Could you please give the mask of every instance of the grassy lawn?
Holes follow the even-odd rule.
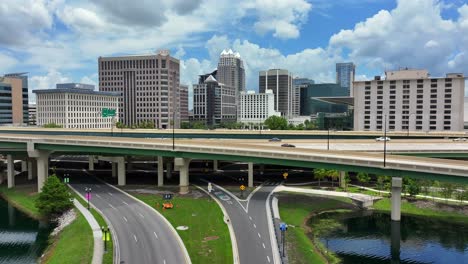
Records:
[[[9,201],[17,208],[27,214],[36,219],[40,218],[40,214],[35,206],[35,201],[39,194],[35,191],[34,186],[30,185],[19,185],[12,189],[8,189],[6,185],[0,185],[0,193],[3,197]]]
[[[42,263],[51,264],[60,264],[64,263],[71,264],[86,264],[91,263],[93,252],[93,237],[91,228],[85,218],[76,210],[78,214],[77,218],[69,225],[62,230],[54,240],[54,242],[47,251]]]
[[[317,252],[317,244],[314,244],[310,238],[311,232],[310,228],[306,225],[308,218],[315,213],[318,213],[322,211],[351,208],[354,208],[349,199],[345,198],[341,199],[328,199],[319,197],[300,194],[284,193],[280,193],[278,197],[279,201],[279,207],[281,219],[289,225],[292,225],[286,233],[287,249],[290,263],[327,263],[323,256]]]
[[[112,233],[110,236],[110,241],[107,242],[107,251],[108,252],[104,253],[103,260],[103,264],[113,264],[113,248]],[[100,226],[103,227],[101,226],[107,227],[108,225],[102,216],[95,209],[91,208],[90,210],[92,214]],[[86,208],[88,203],[84,200],[82,198],[72,191],[72,195]]]
[[[223,214],[217,203],[205,195],[199,198],[183,197],[175,195],[173,199],[174,209],[162,210],[162,199],[161,195],[155,195],[132,193],[131,194],[159,211],[174,227],[181,226],[187,226],[190,228],[185,231],[178,231],[189,253],[192,263],[197,264],[214,263],[232,263],[233,260],[231,242],[227,225],[223,222]]]
[[[402,200],[401,212],[408,215],[426,217],[436,218],[445,221],[450,221],[462,223],[468,224],[468,216],[462,213],[453,212],[449,212],[441,210],[426,208],[419,208],[415,205],[405,200]],[[389,198],[385,198],[375,203],[373,207],[377,210],[381,211],[390,212],[391,210],[391,202]]]

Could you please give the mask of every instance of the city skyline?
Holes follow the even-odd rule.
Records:
[[[370,79],[375,75],[383,75],[383,71],[400,67],[421,68],[427,69],[437,77],[447,72],[467,72],[467,39],[463,37],[468,31],[468,5],[459,0],[447,1],[424,0],[410,1],[360,1],[348,0],[337,3],[330,3],[319,0],[298,0],[285,2],[261,1],[242,1],[235,6],[227,1],[218,2],[216,9],[210,10],[210,0],[187,3],[165,4],[157,15],[127,7],[127,12],[118,19],[118,10],[108,7],[102,2],[95,4],[85,1],[47,1],[35,1],[36,7],[25,14],[20,7],[28,1],[11,1],[1,21],[8,33],[0,41],[0,57],[3,63],[0,67],[1,73],[26,71],[30,73],[30,90],[51,88],[58,82],[83,82],[97,85],[97,57],[148,53],[163,48],[170,49],[172,54],[181,61],[181,83],[190,85],[197,82],[198,75],[214,70],[221,50],[230,48],[239,52],[244,60],[246,71],[246,89],[258,91],[257,76],[260,70],[272,68],[285,68],[299,76],[313,79],[319,82],[333,82],[335,78],[335,62],[353,61],[357,66],[356,80]],[[402,27],[407,34],[403,41],[393,37],[402,33]],[[351,11],[354,16],[344,16]],[[192,26],[185,28],[186,23]]]

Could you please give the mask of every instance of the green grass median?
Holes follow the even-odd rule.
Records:
[[[184,243],[190,256],[192,263],[196,264],[215,263],[232,263],[233,260],[231,242],[227,225],[223,222],[223,214],[217,203],[203,193],[203,197],[186,197],[175,195],[172,201],[174,205],[174,209],[162,209],[163,200],[161,195],[155,195],[130,193],[157,210],[175,227],[180,226],[186,226],[190,229],[183,231],[177,230]]]
[[[47,251],[42,263],[51,264],[60,264],[64,263],[71,264],[90,264],[93,256],[93,236],[92,231],[88,223],[84,217],[79,211],[75,209],[78,215],[76,219],[71,224],[66,227],[54,238],[54,242]]]
[[[308,195],[288,193],[279,193],[278,197],[279,201],[279,208],[281,220],[291,226],[286,233],[286,243],[289,259],[289,263],[293,264],[306,263],[329,263],[325,257],[334,259],[334,256],[323,256],[319,250],[321,246],[318,241],[311,239],[312,235],[312,230],[308,227],[307,222],[312,215],[320,212],[348,208],[353,208],[349,199],[345,198],[341,198],[331,199]]]

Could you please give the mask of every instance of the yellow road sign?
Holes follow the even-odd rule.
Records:
[[[283,173],[284,180],[285,179],[288,177],[288,173],[287,172]]]
[[[243,191],[247,188],[243,185],[241,185],[240,188],[241,191]]]

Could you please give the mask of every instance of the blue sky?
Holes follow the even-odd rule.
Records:
[[[298,76],[311,78],[319,82],[333,82],[335,78],[335,62],[352,61],[357,65],[357,79],[366,79],[376,75],[382,75],[385,70],[401,67],[427,68],[433,76],[441,76],[448,72],[460,72],[468,74],[468,5],[466,0],[342,0],[338,1],[316,0],[191,0],[133,0],[1,0],[0,8],[0,73],[29,71],[31,89],[42,89],[53,88],[57,82],[80,82],[97,84],[97,57],[105,56],[154,52],[159,49],[170,49],[172,55],[181,60],[181,83],[188,84],[196,83],[197,75],[210,71],[216,67],[219,54],[223,49],[230,48],[240,53],[246,66],[247,89],[258,90],[258,71],[270,68],[286,68]]]

